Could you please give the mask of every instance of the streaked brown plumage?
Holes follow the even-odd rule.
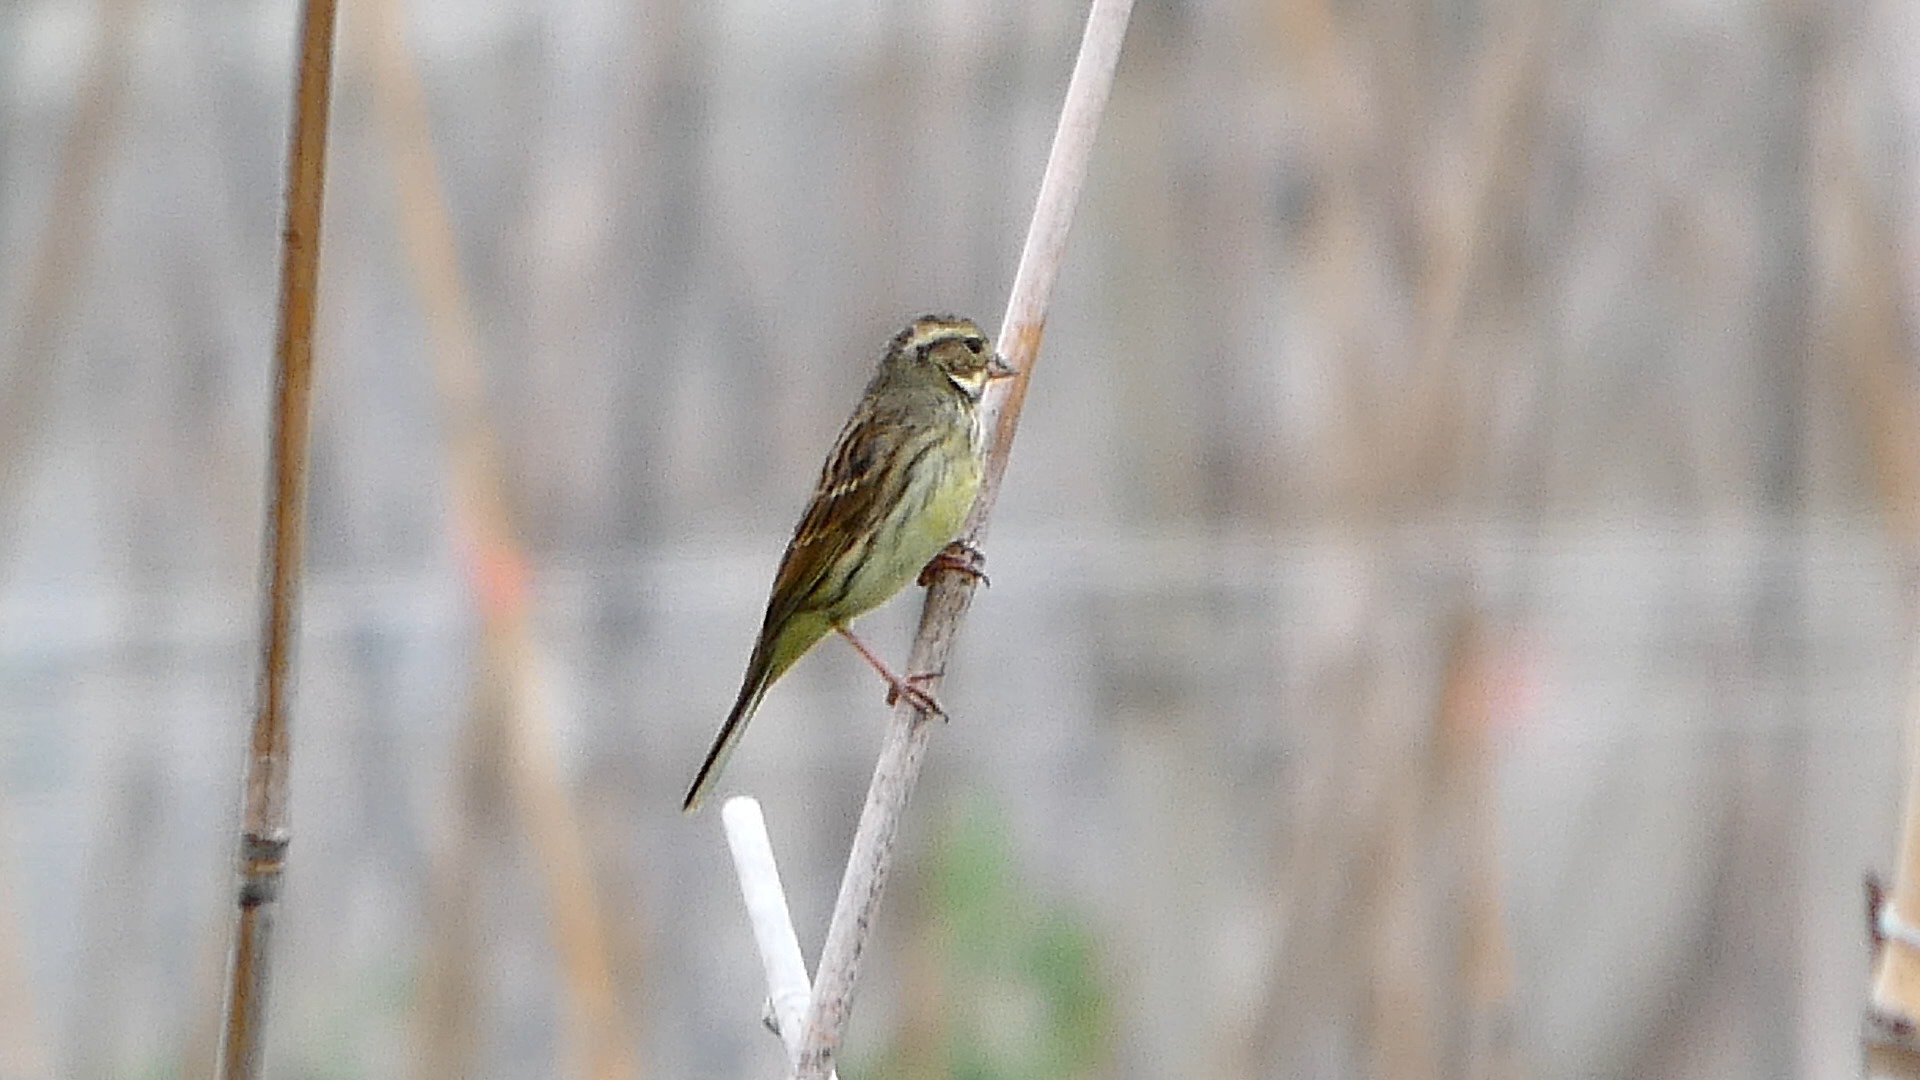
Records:
[[[739,695],[685,798],[683,809],[694,810],[708,792],[768,688],[822,637],[891,598],[956,537],[979,489],[984,445],[977,407],[988,381],[1011,374],[974,322],[959,317],[928,315],[914,320],[891,340],[876,372],[825,464],[811,500],[782,559]],[[895,678],[869,654],[885,677]]]

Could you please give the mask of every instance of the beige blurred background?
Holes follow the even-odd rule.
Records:
[[[1914,372],[1920,11],[1900,3],[1140,2],[988,547],[992,578],[964,632],[852,1028],[844,1077],[1854,1077],[1867,962],[1860,880],[1892,857],[1902,784],[1920,485]],[[910,314],[952,309],[997,325],[1085,9],[1040,1],[343,3],[325,240],[290,851],[268,1051],[282,1078],[776,1076],[781,1052],[757,1021],[764,990],[714,812],[683,818],[677,800],[733,695],[782,543],[883,341]],[[217,1009],[245,726],[251,713],[270,346],[295,5],[181,0],[0,3],[0,1078],[206,1076]],[[851,651],[829,642],[772,692],[724,785],[763,799],[807,954],[816,954],[884,716],[879,687]],[[917,595],[867,619],[869,641],[904,657]]]

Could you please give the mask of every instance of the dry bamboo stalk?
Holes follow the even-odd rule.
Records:
[[[529,624],[524,560],[509,517],[495,440],[486,415],[478,333],[459,266],[457,244],[434,157],[423,89],[406,44],[398,6],[391,0],[368,4],[376,94],[393,164],[403,244],[429,333],[435,382],[442,402],[447,461],[482,622],[485,668],[497,676],[505,718],[505,772],[515,806],[545,878],[554,943],[571,1003],[567,1057],[583,1075],[599,1080],[621,1080],[638,1074],[617,999],[605,924],[599,909],[584,832],[567,792],[554,745],[553,723],[538,693],[536,647]]]
[[[1840,297],[1833,307],[1832,347],[1842,361],[1874,471],[1885,527],[1910,561],[1920,549],[1920,472],[1914,468],[1915,422],[1920,407],[1902,369],[1903,335],[1898,289],[1900,275],[1890,247],[1867,213],[1872,202],[1856,147],[1827,144],[1818,150],[1837,182],[1822,185],[1816,206],[1818,226],[1832,233],[1839,260]],[[1920,946],[1885,939],[1878,925],[1869,924],[1875,946],[1869,1001],[1862,1027],[1863,1056],[1868,1077],[1920,1078]],[[1920,645],[1916,646],[1908,710],[1907,752],[1909,756],[1902,831],[1892,894],[1874,897],[1870,921],[1889,915],[1907,926],[1920,926]]]
[[[1915,1028],[1920,1025],[1920,948],[1914,943],[1887,939],[1878,949],[1865,1029],[1866,1055],[1878,1068],[1870,1067],[1870,1076],[1920,1077],[1920,1042],[1915,1039]],[[1905,799],[1906,808],[1893,891],[1875,917],[1891,916],[1906,927],[1920,926],[1920,683],[1916,684],[1910,707],[1908,740],[1909,768]],[[1920,653],[1914,667],[1920,674]]]
[[[260,1076],[275,908],[289,839],[288,818],[290,752],[287,689],[297,605],[307,460],[311,364],[335,19],[335,0],[305,0],[302,11],[298,72],[288,154],[288,192],[283,234],[271,460],[265,548],[266,591],[256,715],[252,727],[241,822],[237,922],[231,959],[218,1074],[226,1080]]]
[[[1920,1024],[1920,943],[1881,939],[1880,926],[1869,927],[1877,941],[1869,1003],[1861,1034],[1867,1076],[1920,1079],[1920,1042],[1915,1033]],[[1916,536],[1915,507],[1920,505],[1920,491],[1914,490],[1911,466],[1890,447],[1910,444],[1911,433],[1888,413],[1905,420],[1913,414],[1910,394],[1862,394],[1864,406],[1875,419],[1869,426],[1869,441],[1874,447],[1888,526],[1898,539],[1911,544]],[[1920,926],[1920,649],[1917,645],[1913,669],[1916,681],[1910,690],[1907,738],[1908,768],[1901,838],[1892,891],[1870,915],[1876,919],[1888,916],[1907,927]],[[1856,386],[1888,390],[1890,362],[1885,357],[1857,358]],[[1851,328],[1848,337],[1892,336],[1890,329]]]
[[[1833,305],[1832,347],[1842,362],[1870,457],[1885,524],[1908,558],[1920,553],[1920,404],[1906,372],[1906,344],[1899,293],[1901,276],[1890,241],[1870,216],[1874,200],[1864,181],[1864,168],[1855,149],[1831,167],[1840,179],[1824,186],[1818,209],[1821,226],[1834,235],[1832,246],[1839,251],[1841,296]],[[1839,156],[1838,148],[1826,150],[1824,156]]]
[[[1920,645],[1911,666],[1916,678],[1909,692],[1907,734],[1908,773],[1903,800],[1905,807],[1892,893],[1876,897],[1870,911],[1869,933],[1875,944],[1869,1001],[1862,1027],[1863,1053],[1869,1077],[1920,1080],[1920,973],[1920,941],[1891,939],[1882,920],[1889,919],[1907,928],[1920,926]],[[1894,514],[1896,522],[1907,515]]]
[[[1065,243],[1099,121],[1109,93],[1131,9],[1131,0],[1093,0],[997,344],[1002,355],[1019,372],[1005,396],[988,405],[994,434],[981,489],[963,534],[977,548],[984,539],[1041,339],[1051,292],[1064,256]],[[930,736],[930,720],[903,699],[895,706],[856,833],[817,972],[804,1045],[794,1075],[801,1080],[823,1080],[830,1074],[849,1019],[859,962],[884,887],[899,822],[923,762]],[[907,671],[941,673],[971,598],[974,580],[968,575],[943,574],[929,587]],[[938,674],[930,681],[929,692],[937,691]]]

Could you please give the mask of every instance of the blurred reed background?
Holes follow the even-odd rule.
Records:
[[[989,546],[993,588],[975,602],[852,1031],[847,1077],[1853,1077],[1866,976],[1860,874],[1891,859],[1902,772],[1920,486],[1910,335],[1920,273],[1913,201],[1920,11],[1899,3],[1141,3]],[[733,694],[782,543],[884,339],[911,313],[953,309],[997,324],[1084,11],[1079,3],[346,2],[327,211],[291,850],[268,1060],[281,1077],[773,1076],[781,1059],[715,814],[682,818],[677,800]],[[0,1078],[207,1076],[253,660],[276,244],[295,5],[177,0],[17,0],[0,6],[0,725]],[[825,647],[774,690],[727,781],[765,801],[805,947],[817,950],[884,716],[879,686],[849,650]],[[872,616],[870,639],[903,656],[917,599]]]

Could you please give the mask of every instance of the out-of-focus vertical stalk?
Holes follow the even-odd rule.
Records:
[[[1403,5],[1362,6],[1350,13],[1322,0],[1276,5],[1272,21],[1282,58],[1300,68],[1299,79],[1325,184],[1324,205],[1302,238],[1309,283],[1343,353],[1352,358],[1334,369],[1342,423],[1329,428],[1342,496],[1364,516],[1393,508],[1410,497],[1450,496],[1481,478],[1487,390],[1499,371],[1461,348],[1461,335],[1487,262],[1484,240],[1511,211],[1501,197],[1523,181],[1535,158],[1524,152],[1524,131],[1548,58],[1554,10],[1522,1],[1501,6],[1470,69],[1473,82],[1461,151],[1430,152],[1431,132],[1452,127],[1413,119],[1432,108],[1432,96],[1408,75],[1419,66],[1392,48],[1366,50],[1348,40],[1423,42],[1420,11]],[[1384,223],[1403,219],[1419,226],[1419,244],[1403,281],[1379,279],[1367,262],[1370,246],[1393,246],[1380,238]],[[1355,84],[1380,87],[1390,103],[1370,112],[1356,108]],[[1412,366],[1384,378],[1374,356],[1411,354]],[[1348,182],[1354,173],[1408,178],[1379,190]],[[1381,316],[1382,307],[1409,307],[1404,339],[1391,329],[1403,321]],[[1368,54],[1394,57],[1395,64],[1367,66]],[[1352,33],[1342,32],[1342,19],[1369,19]]]
[[[1552,14],[1550,6],[1521,0],[1504,6],[1476,63],[1466,131],[1467,148],[1456,157],[1466,163],[1466,177],[1455,184],[1442,180],[1449,157],[1434,153],[1424,162],[1426,184],[1408,200],[1427,208],[1421,223],[1424,243],[1414,278],[1416,367],[1410,380],[1396,381],[1383,405],[1389,420],[1379,434],[1393,449],[1387,455],[1400,470],[1407,490],[1425,489],[1448,498],[1473,497],[1477,484],[1492,480],[1485,461],[1488,405],[1497,376],[1497,364],[1461,348],[1461,336],[1473,285],[1484,277],[1486,237],[1499,234],[1498,221],[1513,216],[1498,196],[1515,189],[1535,160],[1523,150],[1521,133],[1546,65],[1545,33]]]
[[[1440,1034],[1435,1015],[1427,896],[1421,868],[1427,845],[1434,839],[1428,815],[1430,799],[1428,762],[1408,759],[1395,769],[1399,782],[1387,786],[1377,834],[1372,838],[1378,863],[1375,894],[1369,897],[1373,918],[1361,949],[1369,972],[1368,1056],[1371,1074],[1387,1080],[1434,1080],[1441,1075],[1438,1048]]]
[[[129,45],[139,14],[137,0],[106,0],[100,6],[98,38],[80,77],[65,138],[60,148],[44,227],[25,261],[26,284],[18,315],[10,321],[11,337],[0,341],[7,362],[0,394],[0,515],[10,514],[28,469],[28,453],[48,411],[46,404],[53,385],[59,328],[63,327],[92,245],[99,186],[107,170],[109,148],[126,100]],[[0,1057],[23,1078],[52,1077],[52,1063],[40,1030],[13,907],[0,901]],[[0,520],[0,538],[9,535],[13,522]]]
[[[403,246],[429,336],[433,375],[441,399],[445,454],[483,635],[482,691],[500,711],[506,736],[499,747],[509,792],[545,879],[554,944],[571,1004],[566,1043],[567,1071],[596,1080],[621,1080],[638,1075],[617,998],[606,929],[596,896],[587,844],[560,771],[551,717],[538,691],[536,646],[529,625],[526,562],[510,520],[496,441],[487,418],[479,337],[459,265],[457,243],[435,161],[423,88],[406,42],[397,0],[372,0],[365,4],[376,92],[374,98],[392,161]]]
[[[299,61],[288,153],[288,190],[284,222],[264,572],[266,590],[256,708],[250,741],[241,822],[236,926],[230,963],[218,1073],[224,1080],[251,1080],[261,1072],[274,917],[290,833],[288,820],[290,749],[287,693],[296,618],[305,502],[313,330],[317,305],[317,276],[335,23],[335,0],[305,0],[300,27]]]
[[[1440,841],[1455,854],[1446,860],[1459,877],[1457,887],[1442,892],[1460,898],[1458,947],[1453,951],[1453,982],[1447,994],[1452,1019],[1463,1031],[1466,1076],[1487,1080],[1508,1080],[1519,1073],[1512,1037],[1513,964],[1502,893],[1494,787],[1493,702],[1494,659],[1483,617],[1475,610],[1461,613],[1449,630],[1437,723],[1437,827],[1449,833]]]
[[[107,151],[125,102],[130,41],[140,15],[135,0],[106,0],[100,5],[99,40],[87,64],[76,97],[67,135],[60,150],[45,227],[26,262],[26,290],[11,342],[11,360],[0,395],[0,507],[11,507],[26,466],[26,450],[46,413],[45,402],[51,388],[57,338],[88,254],[97,217],[96,197],[107,161]]]
[[[1342,356],[1334,369],[1337,422],[1326,427],[1339,468],[1336,511],[1362,520],[1406,511],[1408,502],[1454,504],[1467,514],[1498,497],[1486,433],[1500,367],[1466,341],[1485,305],[1475,287],[1496,265],[1490,244],[1532,162],[1524,150],[1528,120],[1546,64],[1554,14],[1537,4],[1495,4],[1481,40],[1435,48],[1424,8],[1388,5],[1348,7],[1311,0],[1272,8],[1275,51],[1291,66],[1308,106],[1302,110],[1327,181],[1301,234],[1306,282]],[[1509,965],[1500,907],[1484,715],[1472,622],[1434,626],[1447,658],[1434,712],[1410,718],[1423,735],[1408,739],[1397,723],[1351,734],[1342,756],[1327,755],[1311,767],[1342,793],[1339,806],[1292,823],[1274,916],[1281,929],[1253,1042],[1271,1062],[1317,1020],[1298,1001],[1303,986],[1336,1002],[1369,1002],[1360,1070],[1391,1078],[1451,1075],[1463,1046],[1473,1076],[1499,1075],[1510,1059],[1505,1043]],[[1470,91],[1459,119],[1433,115],[1439,97],[1420,73],[1434,63],[1465,72]],[[1394,247],[1377,239],[1384,225],[1404,221],[1419,229],[1398,280],[1380,274],[1369,253]],[[1388,583],[1403,555],[1368,533],[1355,546],[1376,548],[1373,571]],[[1390,684],[1399,677],[1392,664],[1361,664],[1362,682]],[[1348,896],[1330,894],[1322,881],[1344,874],[1362,883]],[[1386,100],[1380,109],[1358,110],[1358,85]],[[1382,353],[1413,357],[1387,374],[1376,360]],[[1435,133],[1455,132],[1460,147],[1435,143]],[[1443,942],[1453,949],[1451,967],[1433,951]],[[1456,52],[1469,49],[1474,62],[1462,70]],[[1402,306],[1407,318],[1381,317]]]
[[[0,1059],[8,1062],[22,1080],[51,1080],[55,1075],[39,1029],[27,967],[21,949],[10,885],[4,874],[0,874]]]
[[[410,1074],[418,1080],[455,1080],[475,1074],[481,1024],[478,973],[483,942],[479,917],[491,840],[503,831],[500,810],[508,804],[504,774],[506,755],[499,749],[506,736],[499,693],[483,679],[475,694],[468,723],[456,739],[448,804],[431,844],[426,895],[426,943],[417,974],[410,1018],[413,1055]]]

